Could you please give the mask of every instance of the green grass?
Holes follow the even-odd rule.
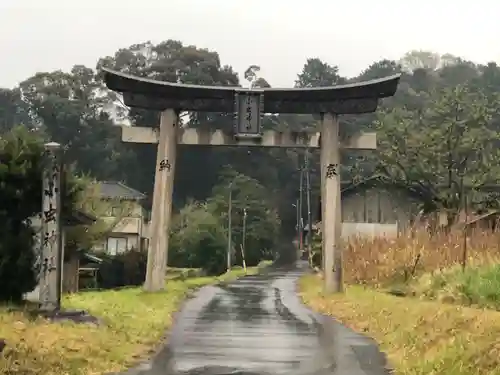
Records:
[[[478,267],[467,267],[464,271],[459,265],[442,271],[438,271],[421,276],[409,285],[409,289],[412,294],[421,298],[477,307],[500,310],[500,264]]]
[[[165,291],[156,293],[144,293],[141,288],[125,288],[120,290],[102,291],[91,291],[65,296],[63,306],[70,309],[84,309],[93,315],[101,319],[104,324],[99,327],[68,322],[58,323],[50,323],[42,319],[31,319],[26,311],[13,311],[6,307],[0,307],[0,337],[6,340],[8,346],[0,356],[0,374],[17,375],[58,375],[101,374],[120,371],[133,365],[152,354],[158,346],[164,334],[171,327],[173,314],[193,290],[205,285],[232,280],[246,274],[242,268],[236,268],[229,273],[217,277],[167,278]],[[247,269],[247,274],[255,274],[259,272],[259,266]]]
[[[391,296],[384,292],[358,286],[348,286],[344,295],[325,295],[322,291],[322,280],[316,276],[309,275],[300,279],[300,293],[305,303],[315,310],[332,316],[357,331],[374,338],[386,354],[397,375],[500,375],[500,312],[484,309],[479,309],[416,299]],[[488,287],[476,286],[474,290],[492,290]]]

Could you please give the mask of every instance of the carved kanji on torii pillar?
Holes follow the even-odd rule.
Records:
[[[360,83],[329,87],[278,89],[274,88],[252,89],[233,87],[201,86],[157,81],[137,77],[103,68],[106,86],[110,89],[122,93],[125,105],[162,112],[159,127],[123,127],[122,140],[126,142],[158,144],[153,200],[150,243],[148,251],[148,263],[145,290],[156,291],[163,288],[168,254],[168,244],[177,144],[197,145],[320,148],[323,240],[322,245],[325,279],[326,291],[342,291],[342,253],[339,244],[341,226],[340,193],[340,149],[376,149],[376,135],[372,133],[357,134],[344,143],[340,143],[338,115],[370,113],[376,111],[380,98],[393,96],[399,83],[400,75]],[[261,127],[262,118],[265,113],[321,114],[321,133],[264,131]],[[230,134],[219,130],[180,128],[178,122],[179,111],[190,111],[234,113],[234,128]]]

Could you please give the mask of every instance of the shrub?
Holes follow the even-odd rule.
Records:
[[[40,213],[42,201],[42,178],[44,149],[43,144],[43,138],[20,125],[5,133],[0,135],[0,280],[0,300],[17,301],[21,299],[24,293],[31,291],[36,286],[38,271],[35,266],[34,235],[29,219]],[[74,183],[73,176],[68,172],[64,177],[63,215],[68,214],[71,210],[78,187]]]
[[[314,267],[316,267],[321,268],[322,266],[322,242],[321,244],[322,239],[320,234],[316,233],[315,232],[313,236],[312,235],[311,254],[309,254],[309,263]]]
[[[0,301],[5,301],[18,302],[22,300],[23,294],[34,289],[37,283],[36,273],[34,268],[35,260],[35,253],[33,250],[34,242],[33,237],[34,233],[30,227],[22,223],[17,223],[17,226],[2,226],[0,233],[1,238],[0,245]]]
[[[422,298],[440,301],[450,303],[458,303],[462,305],[470,305],[495,309],[500,310],[500,265],[496,264],[482,267],[468,267],[464,270],[461,266],[456,266],[440,271],[424,274],[413,282],[410,286],[412,293]]]
[[[23,294],[32,290],[36,284],[36,271],[34,267],[35,257],[33,249],[33,232],[27,220],[40,211],[41,206],[42,178],[42,157],[43,147],[41,141],[37,139],[25,128],[20,127],[0,136],[0,276],[0,300],[19,301]]]
[[[127,286],[141,286],[145,279],[147,262],[147,252],[131,250],[115,256],[105,256],[103,262],[100,264],[97,279],[99,288],[108,289],[117,288]]]

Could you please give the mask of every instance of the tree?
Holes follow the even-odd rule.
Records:
[[[227,267],[225,262],[227,238],[222,223],[221,218],[212,212],[206,203],[191,201],[186,206],[181,209],[179,213],[174,219],[170,239],[170,249],[169,265],[180,267],[201,268],[211,275],[217,275],[223,273]]]
[[[98,65],[135,75],[162,81],[206,85],[239,86],[238,76],[231,67],[222,65],[218,53],[209,50],[187,45],[175,40],[167,40],[155,45],[149,41],[118,50],[113,56],[108,56],[100,59]],[[207,197],[217,178],[217,172],[229,159],[228,153],[235,154],[244,152],[240,150],[221,150],[210,148],[191,147],[189,148],[179,147],[176,171],[183,171],[176,173],[176,187],[174,203],[180,208],[188,196],[201,200]],[[133,187],[140,191],[151,193],[153,184],[156,161],[156,149],[150,145],[141,145],[127,144],[127,148],[135,154],[134,160],[128,162],[125,181]],[[125,115],[119,121],[130,120],[132,125],[157,127],[159,123],[159,112],[133,108],[129,110],[121,106],[119,98],[115,93],[107,91],[107,99],[123,109],[116,112]],[[232,114],[218,113],[196,113],[189,113],[189,120],[186,125],[190,127],[212,127],[228,131],[232,130],[233,122]],[[195,173],[185,173],[186,169],[196,171]],[[203,168],[192,168],[202,164]]]
[[[34,125],[29,114],[29,109],[26,104],[21,98],[20,94],[20,90],[16,89],[13,90],[0,88],[0,132],[6,132],[18,125],[22,124],[30,128]]]
[[[105,67],[135,75],[161,81],[205,85],[239,86],[238,77],[231,67],[222,65],[218,53],[193,46],[185,46],[182,42],[174,40],[167,40],[155,45],[149,41],[118,50],[114,55],[101,58],[98,63],[98,68]],[[148,126],[157,126],[159,122],[159,112],[123,108],[133,124]],[[223,128],[224,121],[217,115],[210,114],[192,113],[189,119],[189,126],[197,126],[208,122]],[[119,103],[116,93],[108,93],[108,97]],[[225,121],[228,125],[233,123]]]
[[[338,84],[343,83],[344,79],[338,74],[338,67],[330,65],[318,58],[308,58],[305,64],[295,83],[297,87],[311,87],[332,86]]]
[[[43,144],[25,128],[16,127],[7,133],[2,134],[0,140],[0,208],[0,262],[0,301],[20,301],[23,294],[34,289],[37,283],[35,266],[34,239],[34,232],[29,223],[29,219],[39,212],[41,208],[41,192],[42,160]]]
[[[442,66],[442,61],[441,56],[437,53],[431,51],[417,50],[413,50],[408,52],[403,56],[399,62],[404,70],[411,72],[417,69],[423,69],[432,71],[436,70]],[[446,54],[447,62],[449,59],[449,54]]]
[[[280,222],[276,210],[269,201],[267,189],[256,180],[235,171],[227,167],[220,175],[220,182],[213,188],[211,197],[207,202],[211,211],[226,223],[228,222],[228,206],[229,188],[232,193],[232,243],[239,247],[243,242],[243,215],[245,209],[247,213],[245,240],[245,258],[248,266],[257,265],[262,259],[272,259],[277,241]],[[235,257],[241,261],[241,255],[238,250]]]
[[[443,63],[442,67],[438,73],[441,80],[441,86],[448,87],[452,86],[461,85],[474,82],[480,76],[480,72],[475,64],[469,61],[464,60],[460,58],[454,58],[451,62]]]
[[[486,185],[500,183],[500,152],[498,148],[500,133],[490,125],[495,106],[482,92],[472,91],[465,86],[458,86],[433,93],[431,97],[432,103],[427,109],[416,113],[401,109],[381,114],[378,125],[381,146],[378,155],[380,162],[379,169],[392,183],[413,192],[423,204],[424,210],[428,212],[438,209],[448,210],[450,221],[454,218],[463,204],[464,194],[468,195]],[[478,205],[484,203],[484,197],[474,197],[480,201],[470,202]]]
[[[38,272],[35,249],[34,232],[30,219],[41,213],[42,201],[42,177],[44,153],[44,139],[37,133],[31,131],[24,126],[18,126],[5,133],[0,133],[0,208],[0,274],[0,300],[20,301],[23,294],[32,290],[36,287]],[[62,199],[62,217],[69,215],[74,208],[75,196],[80,191],[70,172],[62,175],[65,187]]]
[[[119,166],[120,156],[127,154],[120,140],[119,128],[115,127],[107,111],[108,106],[101,92],[101,83],[96,79],[94,70],[77,64],[69,73],[60,71],[39,73],[20,83],[20,90],[35,119],[40,125],[49,140],[58,142],[64,146],[66,162],[76,165],[77,171],[103,179],[120,176],[121,172]]]
[[[389,76],[400,73],[402,72],[402,68],[400,64],[392,60],[384,59],[373,63],[356,78],[356,81],[363,81],[386,77]]]
[[[247,68],[247,69],[244,74],[244,78],[250,83],[250,88],[266,88],[270,87],[269,83],[263,78],[261,77],[256,74],[260,71],[261,67],[256,65],[252,65]]]

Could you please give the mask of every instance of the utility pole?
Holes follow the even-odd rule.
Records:
[[[302,218],[303,208],[303,189],[304,169],[302,163],[300,163],[299,166],[300,170],[299,193],[299,202],[298,206],[299,218],[299,255],[300,255],[303,248],[303,222]]]
[[[305,164],[306,182],[306,186],[307,220],[308,225],[307,240],[307,248],[309,257],[312,257],[312,224],[311,201],[311,190],[310,181],[309,158],[309,149],[306,149],[305,156]]]
[[[228,273],[231,269],[231,261],[232,241],[232,182],[229,186],[229,192],[228,213],[228,234],[227,253],[227,271]]]
[[[465,271],[467,264],[467,234],[468,228],[467,224],[468,220],[468,214],[467,203],[464,186],[464,174],[461,177],[461,210],[464,212],[461,212],[459,217],[464,216],[463,237],[462,260],[462,270]]]
[[[297,199],[295,204],[292,204],[292,205],[296,210],[296,236],[297,246],[297,256],[299,253],[299,246],[300,237],[299,239],[300,234],[300,230],[299,227],[300,223],[299,206],[299,199]]]
[[[246,224],[247,214],[247,210],[245,207],[243,210],[243,220],[242,237],[242,241],[243,257],[243,261],[244,259],[244,255],[246,252]]]

